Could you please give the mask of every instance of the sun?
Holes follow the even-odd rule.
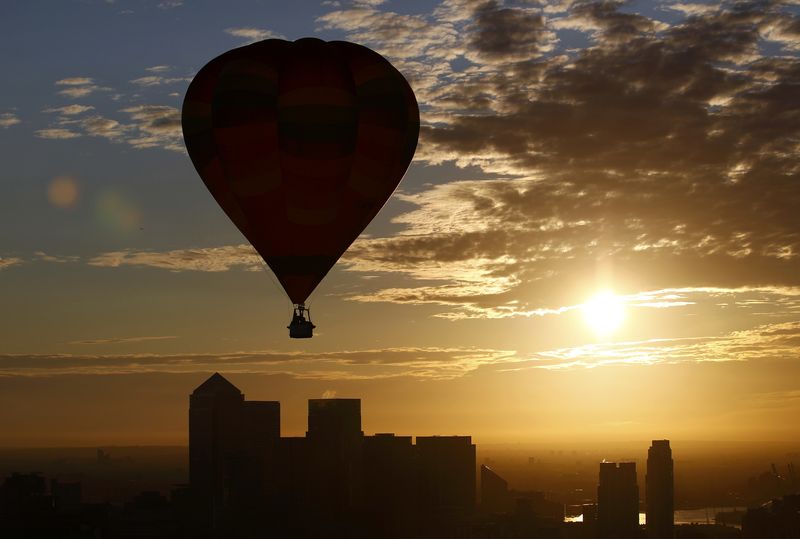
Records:
[[[610,291],[606,290],[598,293],[582,305],[583,314],[586,322],[597,335],[601,337],[606,337],[615,331],[622,323],[625,315],[623,302]]]

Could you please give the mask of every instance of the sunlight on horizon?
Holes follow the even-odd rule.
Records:
[[[624,307],[621,299],[609,290],[604,290],[596,294],[590,299],[582,305],[582,309],[585,321],[590,328],[600,337],[607,337],[621,326],[625,316]]]

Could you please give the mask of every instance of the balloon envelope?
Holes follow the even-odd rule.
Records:
[[[234,49],[210,61],[192,80],[183,103],[182,122],[185,144],[195,167],[216,201],[269,265],[294,303],[302,304],[344,252],[379,211],[399,183],[413,157],[419,133],[419,111],[413,92],[401,74],[385,58],[365,47],[353,43],[306,38],[293,42],[271,39]]]

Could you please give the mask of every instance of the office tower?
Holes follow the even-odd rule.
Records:
[[[308,510],[313,517],[312,536],[324,532],[327,537],[352,537],[359,522],[359,512],[362,499],[362,461],[361,454],[363,438],[361,426],[360,399],[309,399],[308,404],[308,453],[309,457],[307,490]]]
[[[360,399],[312,399],[308,401],[308,429],[305,437],[280,438],[280,403],[247,401],[239,390],[219,374],[214,374],[190,395],[190,486],[174,491],[183,534],[194,537],[323,537],[331,539],[434,537],[438,539],[451,536],[474,510],[476,490],[475,447],[470,437],[448,436],[419,437],[415,446],[411,437],[391,434],[362,435]]]
[[[504,513],[510,511],[511,499],[507,481],[500,476],[486,465],[481,465],[480,470],[480,475],[481,509],[484,513],[495,514]]]
[[[309,518],[308,499],[308,486],[312,481],[309,464],[310,460],[308,442],[307,437],[282,437],[279,441],[277,451],[275,481],[275,490],[277,494],[271,501],[271,505],[274,509],[272,524],[269,529],[274,533],[269,537],[290,537],[294,535],[301,538],[302,526],[297,525]]]
[[[190,486],[201,515],[207,516],[206,521],[197,524],[202,528],[221,529],[224,519],[240,521],[247,518],[247,507],[254,508],[268,483],[267,459],[280,436],[280,408],[278,402],[245,401],[244,396],[236,387],[216,372],[190,395],[189,426]]]
[[[361,429],[361,404],[360,399],[353,399],[334,398],[330,399],[308,399],[308,439],[315,439],[342,440],[359,438],[364,435]]]
[[[634,462],[622,463],[612,463],[602,462],[600,466],[598,493],[598,506],[597,523],[598,539],[630,539],[638,536],[638,516],[639,496],[636,473],[636,466]]]
[[[189,465],[190,485],[200,505],[202,514],[207,516],[209,520],[205,524],[211,527],[217,527],[221,521],[224,502],[224,492],[225,460],[227,456],[236,451],[242,442],[240,422],[244,395],[221,375],[216,373],[194,390],[190,397],[189,422]]]
[[[251,446],[253,452],[258,452],[263,450],[272,451],[280,436],[280,403],[276,401],[243,401],[243,425],[247,433],[247,445]]]
[[[362,454],[363,462],[363,512],[366,537],[405,539],[414,536],[416,524],[414,503],[416,482],[415,471],[415,453],[411,436],[399,436],[389,433],[381,433],[364,437]]]
[[[653,440],[652,444],[648,451],[646,479],[646,529],[648,539],[674,539],[674,493],[673,460],[669,440]]]
[[[475,448],[470,436],[428,436],[416,438],[417,454],[419,471],[418,494],[419,513],[423,526],[432,527],[444,525],[472,513],[475,505],[476,491],[476,457]]]

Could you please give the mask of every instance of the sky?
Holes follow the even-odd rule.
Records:
[[[479,442],[681,439],[798,441],[800,404],[800,4],[796,1],[719,2],[507,1],[379,1],[30,0],[0,5],[0,160],[0,445],[186,444],[188,393],[217,370],[253,399],[282,401],[283,434],[303,434],[307,398],[361,397],[365,433],[470,434]],[[416,156],[395,194],[310,297],[316,337],[291,341],[286,334],[292,306],[271,274],[207,191],[184,151],[179,110],[188,84],[205,62],[230,49],[270,37],[293,40],[308,36],[361,43],[383,54],[408,78],[421,109],[421,130]]]

